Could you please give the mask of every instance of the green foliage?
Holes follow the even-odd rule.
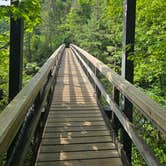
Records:
[[[25,69],[25,73],[28,75],[35,75],[33,74],[37,73],[38,69],[39,71],[39,65],[38,67],[37,63],[33,62],[34,63],[27,63]]]
[[[40,6],[41,0],[27,0],[23,2],[19,2],[18,7],[13,5],[11,6],[11,10],[12,14],[16,20],[16,18],[23,18],[25,23],[25,30],[29,32],[32,32],[33,28],[34,27],[38,25],[41,21],[40,11],[41,9],[41,4]]]
[[[12,5],[11,7],[0,7],[0,110],[2,110],[7,102],[8,66],[9,62],[9,16],[13,16],[15,18],[23,18],[25,23],[24,54],[24,70],[23,72],[24,80],[25,85],[29,80],[38,70],[53,51],[62,43],[74,43],[85,49],[108,65],[117,72],[121,73],[122,36],[123,22],[123,0],[68,0],[61,1],[63,0],[27,0],[18,4],[18,7]],[[129,58],[134,62],[135,69],[134,72],[134,79],[135,85],[142,87],[149,96],[166,107],[166,32],[166,23],[165,19],[166,13],[166,4],[165,0],[137,0],[136,34],[135,47],[135,55]],[[134,165],[144,165],[138,153],[135,150],[133,156],[138,159],[133,161]],[[102,82],[105,84],[109,91],[111,91],[110,85],[103,77]],[[153,147],[156,151],[160,151],[157,147]],[[163,151],[157,153],[162,156]],[[161,160],[166,161],[163,157]],[[150,126],[146,126],[147,130]]]
[[[3,109],[7,103],[8,93],[8,77],[9,70],[8,72],[9,60],[9,30],[10,16],[11,16],[15,19],[20,18],[24,19],[25,29],[25,31],[30,32],[32,32],[33,28],[41,22],[40,11],[41,8],[39,0],[27,0],[23,2],[21,2],[17,5],[12,5],[9,7],[0,7],[0,111],[3,110]]]
[[[1,26],[0,27],[0,112],[1,112],[7,103],[7,94],[8,90],[7,86],[8,82],[8,69],[9,61],[8,56],[9,48],[9,33],[8,28],[9,30],[8,23],[8,18],[6,17],[3,18],[5,19],[0,19],[0,25],[3,25]]]
[[[138,15],[137,15],[136,38],[136,56],[132,56],[135,64],[135,83],[144,88],[147,88],[153,91],[152,88],[157,89],[154,87],[158,87],[159,92],[160,91],[157,95],[162,96],[162,97],[166,96],[166,83],[165,85],[166,79],[166,46],[165,48],[166,42],[166,35],[165,31],[166,23],[165,18],[166,12],[165,10],[166,4],[164,0],[154,1],[153,2],[149,0],[143,1],[144,0],[139,0],[137,4],[137,11]]]

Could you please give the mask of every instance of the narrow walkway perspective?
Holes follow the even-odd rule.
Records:
[[[111,137],[110,132],[105,123],[102,114],[98,105],[96,99],[95,91],[91,84],[80,65],[76,57],[69,48],[67,48],[62,58],[55,87],[53,98],[48,117],[42,138],[36,161],[36,166],[111,166],[118,166],[122,165],[122,161],[114,144]]]

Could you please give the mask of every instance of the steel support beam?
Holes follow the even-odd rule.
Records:
[[[124,16],[123,35],[123,45],[122,64],[122,76],[130,82],[133,83],[134,71],[134,66],[132,61],[128,59],[129,57],[134,55],[134,48],[135,30],[135,26],[136,8],[136,0],[124,0]],[[121,141],[124,147],[124,149],[128,158],[129,162],[131,162],[132,143],[132,142],[128,135],[124,129],[122,129],[121,134]],[[126,98],[124,97],[123,103],[122,110],[126,115],[131,122],[132,120],[132,112],[133,107],[131,102]]]
[[[23,19],[19,18],[16,19],[11,16],[10,23],[10,53],[9,70],[9,101],[11,101],[17,94],[20,90],[22,86],[22,75],[23,57]],[[19,1],[15,1],[12,3],[16,6],[18,6]]]

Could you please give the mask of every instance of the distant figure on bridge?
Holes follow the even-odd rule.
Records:
[[[65,42],[66,47],[69,48],[70,43],[73,43],[72,37],[70,36],[69,36],[65,38],[63,42],[64,44]]]

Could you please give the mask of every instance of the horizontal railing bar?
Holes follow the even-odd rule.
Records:
[[[26,114],[28,110],[33,103],[38,93],[39,92],[48,76],[49,73],[55,64],[56,62],[55,60],[59,53],[61,53],[65,47],[65,45],[61,45],[52,55],[43,66],[39,71],[32,79],[18,94],[8,105],[5,109],[0,115],[0,154],[6,152],[12,142],[23,122]]]
[[[154,125],[163,133],[166,134],[166,111],[164,107],[163,107],[159,104],[151,99],[143,92],[130,83],[115,72],[106,65],[99,60],[80,48],[75,45],[71,44],[71,47],[75,49],[98,69],[114,86],[126,97],[144,114],[147,118],[151,120]]]
[[[126,131],[136,146],[140,153],[143,157],[147,163],[148,165],[155,166],[159,166],[160,164],[160,163],[156,157],[148,146],[145,142],[138,134],[133,124],[131,123],[123,112],[121,112],[115,103],[110,97],[105,90],[103,86],[99,80],[95,75],[88,65],[85,62],[78,53],[73,48],[72,50],[74,54],[75,54],[86,69],[93,80],[99,89],[101,93],[101,95],[105,98],[111,109],[116,115]]]

